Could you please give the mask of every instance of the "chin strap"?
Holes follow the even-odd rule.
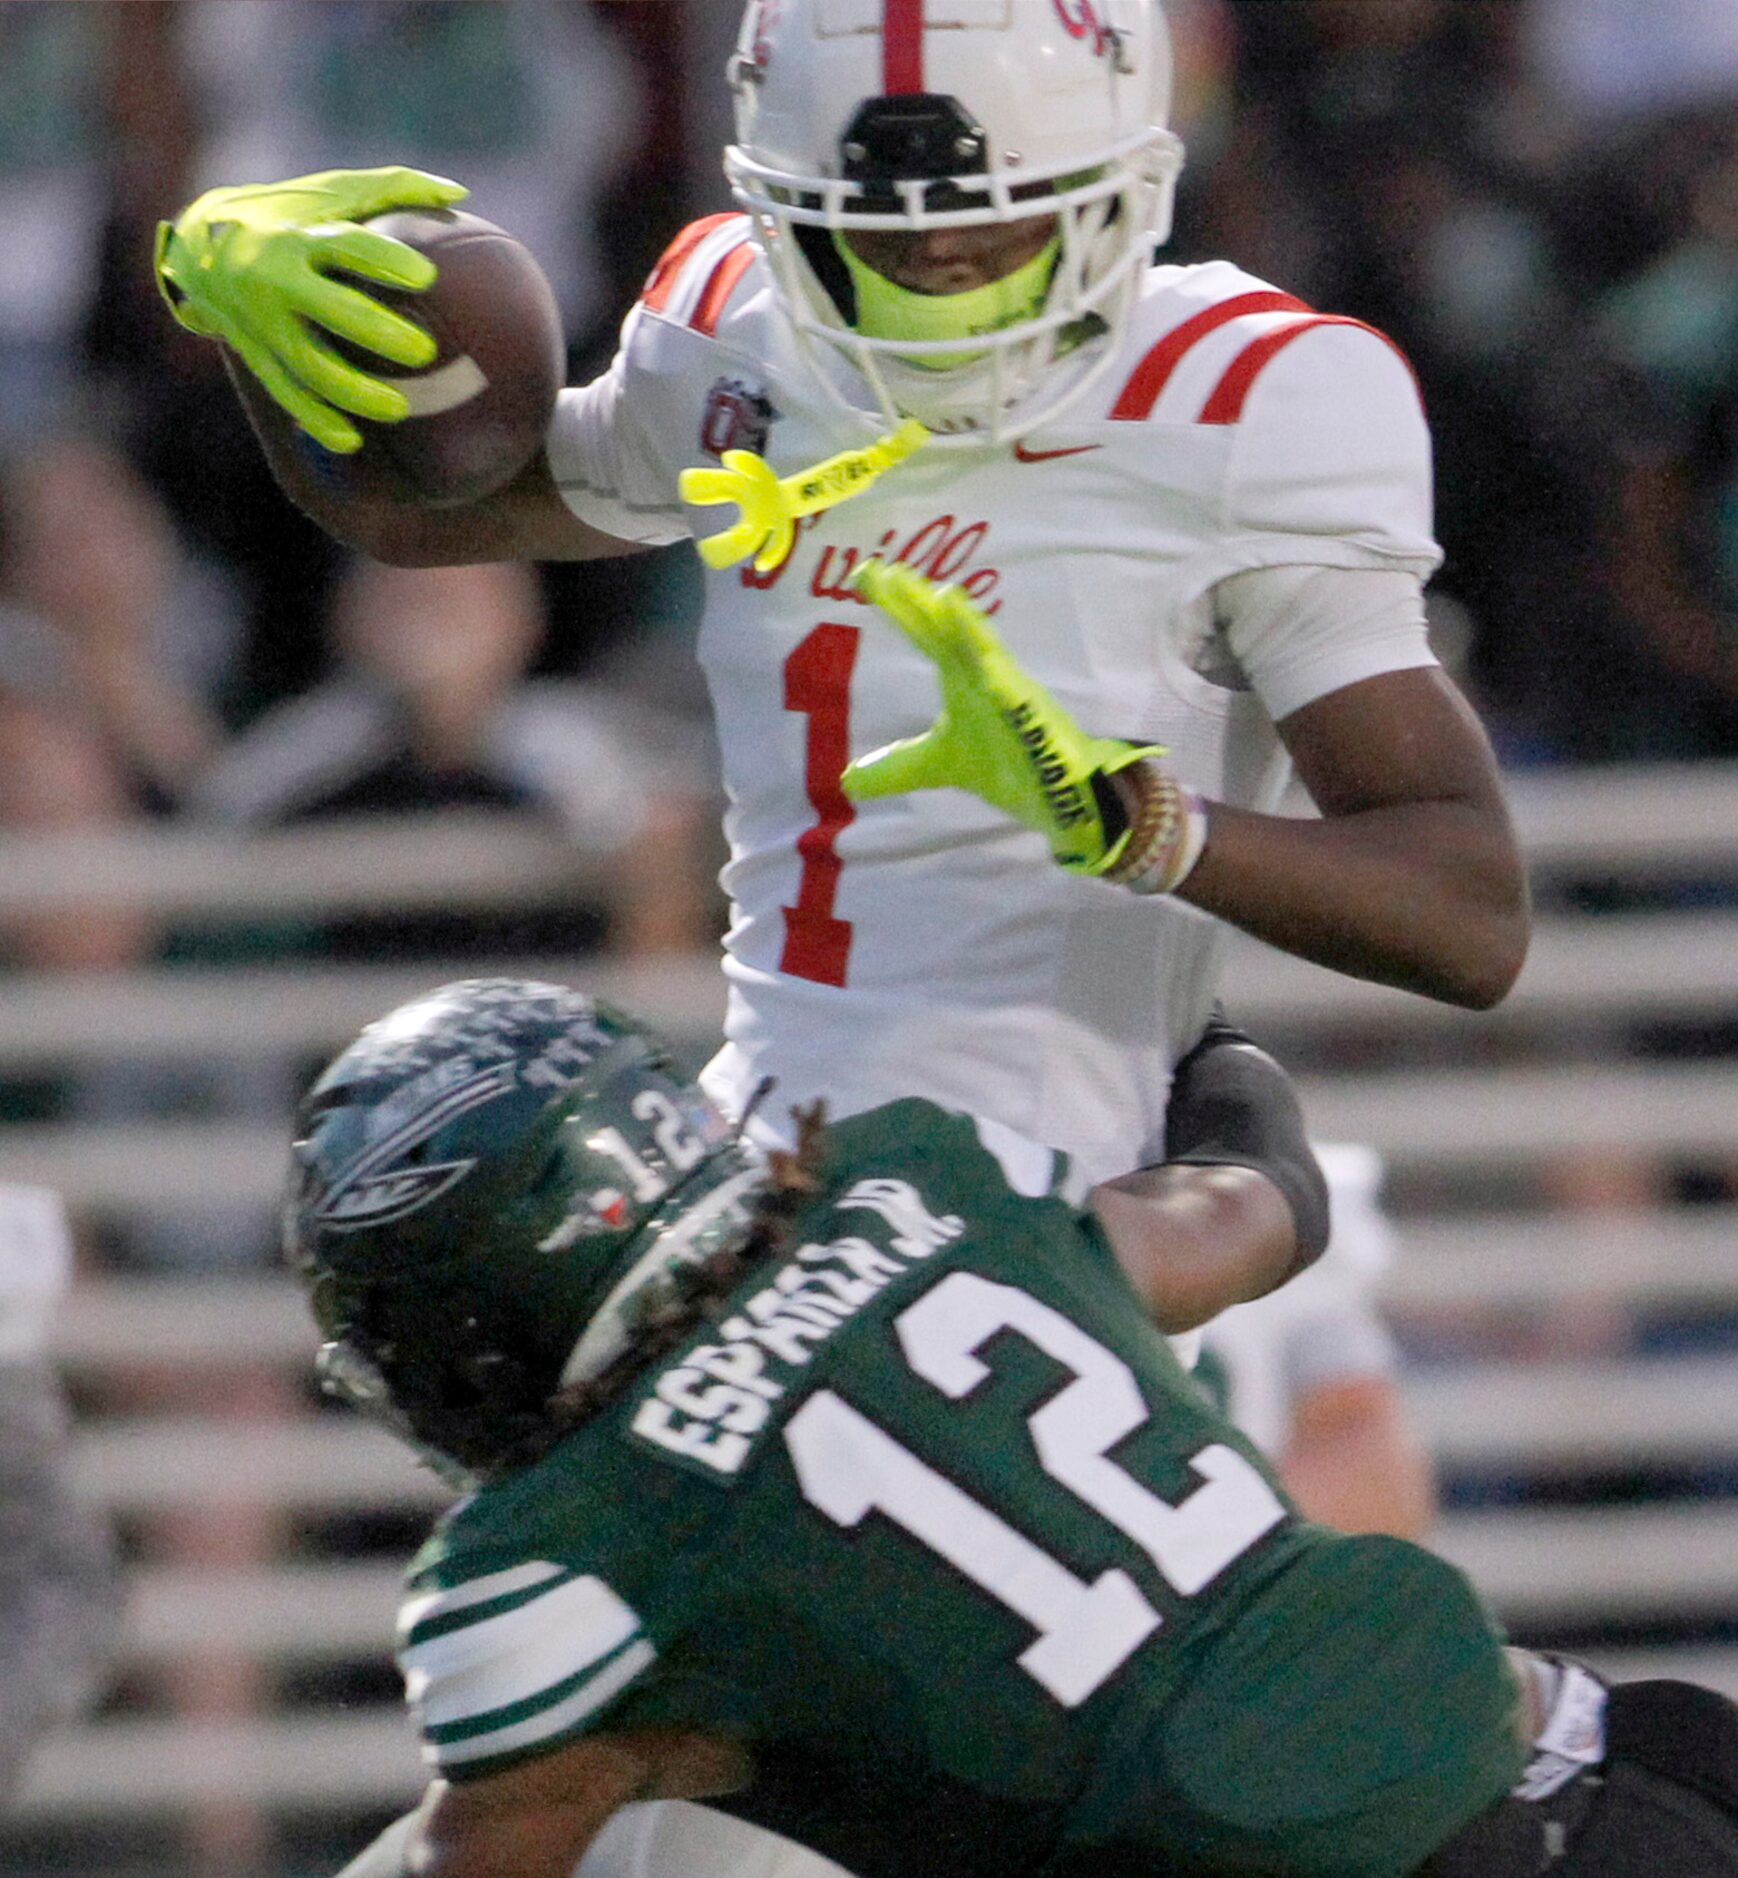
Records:
[[[720,571],[752,556],[757,573],[770,573],[788,557],[794,543],[796,520],[831,508],[865,491],[887,470],[900,464],[930,439],[928,429],[915,419],[909,419],[865,448],[843,452],[797,474],[779,479],[764,458],[747,450],[726,451],[721,468],[695,467],[681,472],[678,490],[683,500],[701,507],[733,502],[740,511],[736,525],[698,541],[699,551],[707,566]]]

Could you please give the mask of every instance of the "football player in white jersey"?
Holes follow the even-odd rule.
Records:
[[[707,1084],[733,1110],[771,1073],[784,1107],[824,1094],[838,1115],[911,1093],[974,1109],[1106,1176],[1157,1157],[1171,1065],[1203,1030],[1226,923],[1334,968],[1475,1007],[1496,1002],[1517,974],[1528,935],[1524,878],[1487,741],[1426,645],[1421,584],[1432,569],[1430,436],[1410,369],[1381,334],[1311,308],[1227,263],[1154,267],[1183,153],[1168,125],[1171,60],[1157,0],[755,0],[731,66],[739,134],[725,161],[741,209],[683,231],[652,276],[606,375],[560,396],[542,456],[504,491],[468,508],[432,509],[350,495],[321,452],[357,448],[356,415],[401,415],[393,371],[429,358],[426,336],[322,270],[418,286],[430,264],[354,224],[387,207],[452,202],[462,190],[413,171],[344,172],[203,196],[162,232],[158,276],[183,322],[229,341],[242,393],[281,481],[328,529],[389,562],[586,558],[715,533],[720,512],[683,500],[683,472],[750,450],[785,478],[844,451],[877,462],[871,440],[914,417],[931,433],[925,446],[744,564],[711,569],[700,645],[722,736],[730,836],[727,1041]],[[889,607],[961,609],[997,634],[1044,728],[1028,827],[981,794],[971,739],[953,766],[861,758],[924,731],[938,711],[937,654],[880,617],[865,590],[890,568],[952,587],[941,601],[912,579]],[[1095,826],[1074,871],[1048,865],[1039,829],[1064,853],[1043,758],[1076,721],[1090,731],[1068,783]],[[1309,822],[1273,813],[1294,767],[1322,812]],[[333,351],[335,333],[380,355],[378,378]]]

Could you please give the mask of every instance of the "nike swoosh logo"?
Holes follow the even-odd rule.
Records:
[[[1028,464],[1045,462],[1100,450],[1105,446],[1095,444],[1040,451],[1030,450],[1022,441],[1014,444],[1014,456],[1019,462]]]

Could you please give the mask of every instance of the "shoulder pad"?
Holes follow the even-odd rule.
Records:
[[[668,247],[643,288],[639,306],[646,311],[708,336],[713,335],[731,299],[758,256],[746,214],[724,213],[701,219],[685,228]]]
[[[1371,334],[1398,354],[1399,348],[1377,329],[1345,316],[1320,313],[1300,299],[1223,263],[1196,268],[1157,271],[1158,289],[1146,300],[1146,316],[1160,328],[1127,378],[1110,412],[1112,419],[1224,426],[1240,422],[1257,379],[1272,358],[1306,333],[1324,327],[1352,328]]]

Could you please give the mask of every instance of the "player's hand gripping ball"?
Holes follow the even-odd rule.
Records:
[[[223,187],[207,191],[157,230],[154,263],[159,289],[176,320],[193,334],[224,340],[272,399],[310,436],[332,452],[354,452],[363,441],[350,416],[389,421],[409,414],[404,396],[340,358],[328,341],[335,335],[391,363],[410,368],[427,367],[436,349],[427,331],[371,299],[367,287],[425,290],[435,278],[435,266],[417,251],[360,224],[391,209],[447,208],[469,194],[463,185],[414,169],[386,165],[376,169],[324,171],[276,183]]]
[[[565,346],[557,301],[539,265],[525,245],[492,223],[459,209],[395,210],[370,220],[365,227],[415,251],[438,269],[431,285],[417,292],[372,289],[374,300],[424,329],[436,345],[432,361],[413,371],[387,370],[352,345],[339,347],[357,369],[369,371],[404,400],[407,414],[395,421],[360,419],[361,449],[340,461],[342,473],[359,494],[381,494],[430,506],[460,505],[483,498],[510,482],[540,450],[565,373]]]
[[[209,190],[158,231],[155,273],[175,317],[192,332],[224,340],[264,391],[329,455],[327,469],[351,457],[348,479],[361,490],[438,504],[471,501],[508,481],[539,446],[563,374],[560,320],[551,292],[530,253],[503,230],[452,207],[467,194],[463,186],[416,170],[392,167],[327,171],[278,183]]]

